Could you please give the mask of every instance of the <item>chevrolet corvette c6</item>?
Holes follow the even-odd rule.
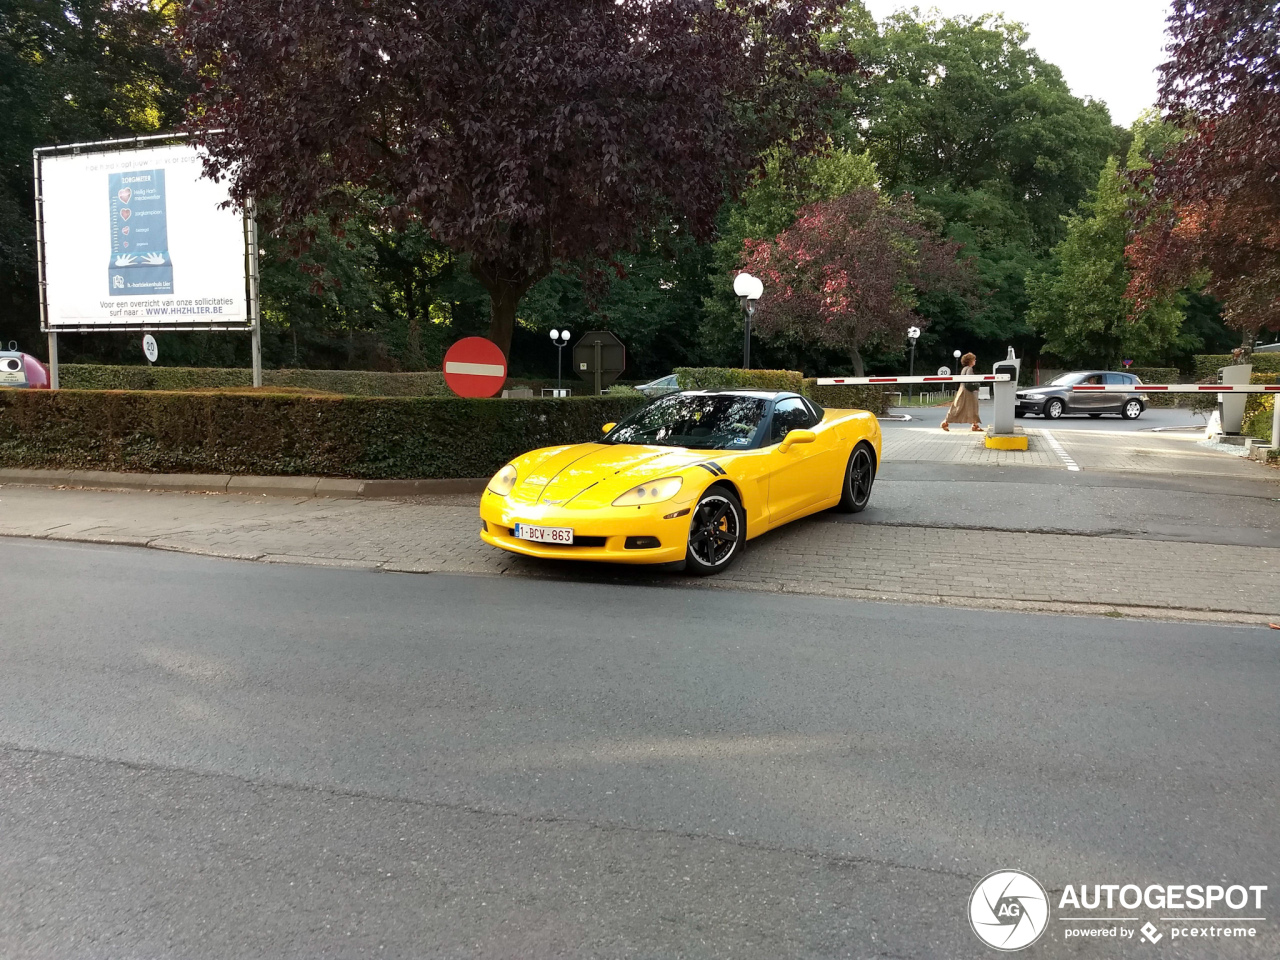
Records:
[[[859,513],[868,503],[881,454],[881,431],[873,414],[855,410],[826,410],[794,393],[753,391],[688,391],[661,397],[619,424],[607,424],[601,441],[538,449],[512,460],[493,477],[481,498],[482,540],[506,550],[535,557],[681,566],[692,573],[707,574],[722,571],[743,552],[745,542],[795,519],[832,507]]]

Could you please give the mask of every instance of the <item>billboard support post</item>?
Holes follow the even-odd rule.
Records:
[[[42,323],[47,316],[47,284],[45,273],[43,222],[43,196],[40,157],[39,150],[33,150],[37,253],[38,293],[38,302]],[[53,328],[48,327],[48,338],[50,389],[58,389],[60,385],[57,333]]]
[[[50,389],[59,389],[60,385],[57,332],[51,329],[48,333],[48,343],[49,363],[50,385]]]
[[[261,323],[259,295],[258,232],[252,201],[246,204],[245,214],[247,249],[247,267],[249,307],[251,326],[252,383],[255,388],[262,388]]]

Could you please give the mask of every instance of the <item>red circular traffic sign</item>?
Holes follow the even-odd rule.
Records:
[[[505,382],[507,373],[506,359],[498,346],[487,339],[480,337],[467,337],[451,345],[444,358],[443,369],[446,384],[460,397],[492,397],[500,390]]]

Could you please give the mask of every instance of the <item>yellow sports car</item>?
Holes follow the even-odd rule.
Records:
[[[493,477],[481,498],[482,540],[506,550],[535,557],[679,566],[694,574],[711,574],[723,570],[742,553],[745,541],[806,515],[834,506],[848,512],[860,512],[868,503],[881,452],[881,432],[874,415],[866,411],[826,410],[794,393],[749,391],[701,391],[670,394],[653,402],[620,424],[606,424],[601,441],[534,450],[508,463]]]

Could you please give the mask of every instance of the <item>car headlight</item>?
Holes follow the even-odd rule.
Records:
[[[683,480],[679,477],[670,477],[647,482],[630,489],[613,501],[613,506],[629,506],[660,502],[671,499],[680,490]]]
[[[505,497],[511,492],[517,481],[517,472],[513,464],[508,464],[495,474],[488,484],[488,489],[497,495]]]
[[[1044,394],[1038,393],[1029,393],[1024,395],[1023,399],[1036,400],[1040,400],[1044,399]]]

